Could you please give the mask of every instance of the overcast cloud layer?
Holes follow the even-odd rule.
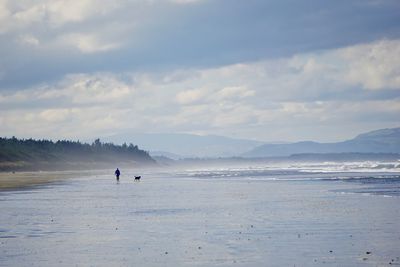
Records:
[[[323,141],[342,140],[364,131],[400,125],[400,3],[396,1],[288,1],[148,0],[104,1],[83,0],[77,1],[0,1],[0,131],[2,136],[8,136],[85,139],[131,130],[137,132],[179,132],[222,135],[268,141],[313,139]]]

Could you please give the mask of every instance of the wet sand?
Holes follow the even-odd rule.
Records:
[[[68,177],[68,175],[62,173],[52,172],[0,172],[0,190],[21,189],[38,185],[42,185],[48,183],[55,182]],[[74,175],[69,175],[72,176]]]
[[[93,172],[73,171],[33,171],[31,172],[0,172],[0,190],[13,190],[24,189],[36,186],[45,185],[51,183],[59,182],[69,178],[73,178],[78,176],[92,175]]]
[[[140,182],[133,181],[134,173],[124,171],[119,184],[109,173],[80,176],[39,187],[4,191],[0,192],[0,266],[385,266],[400,265],[400,197],[357,193],[350,193],[357,189],[363,189],[365,185],[340,181],[315,180],[299,180],[237,179],[210,179],[165,173],[144,173]]]

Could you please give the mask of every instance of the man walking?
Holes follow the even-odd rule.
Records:
[[[118,168],[115,170],[115,175],[118,182],[119,180],[120,172]]]

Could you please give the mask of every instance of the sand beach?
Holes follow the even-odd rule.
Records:
[[[307,172],[286,168],[260,168],[237,168],[142,171],[142,180],[138,182],[133,179],[138,170],[123,170],[120,182],[116,182],[112,172],[96,172],[91,175],[81,175],[31,187],[4,190],[0,191],[0,266],[383,266],[400,265],[400,222],[399,174],[395,172]]]

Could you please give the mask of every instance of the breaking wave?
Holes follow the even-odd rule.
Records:
[[[261,166],[257,166],[213,168],[192,169],[177,171],[172,174],[176,177],[198,179],[218,179],[263,180],[331,180],[368,181],[372,179],[381,179],[382,182],[386,179],[398,179],[400,174],[400,162],[378,162],[366,161],[364,162],[346,162],[342,163],[334,162],[310,163],[303,163],[273,164]]]

